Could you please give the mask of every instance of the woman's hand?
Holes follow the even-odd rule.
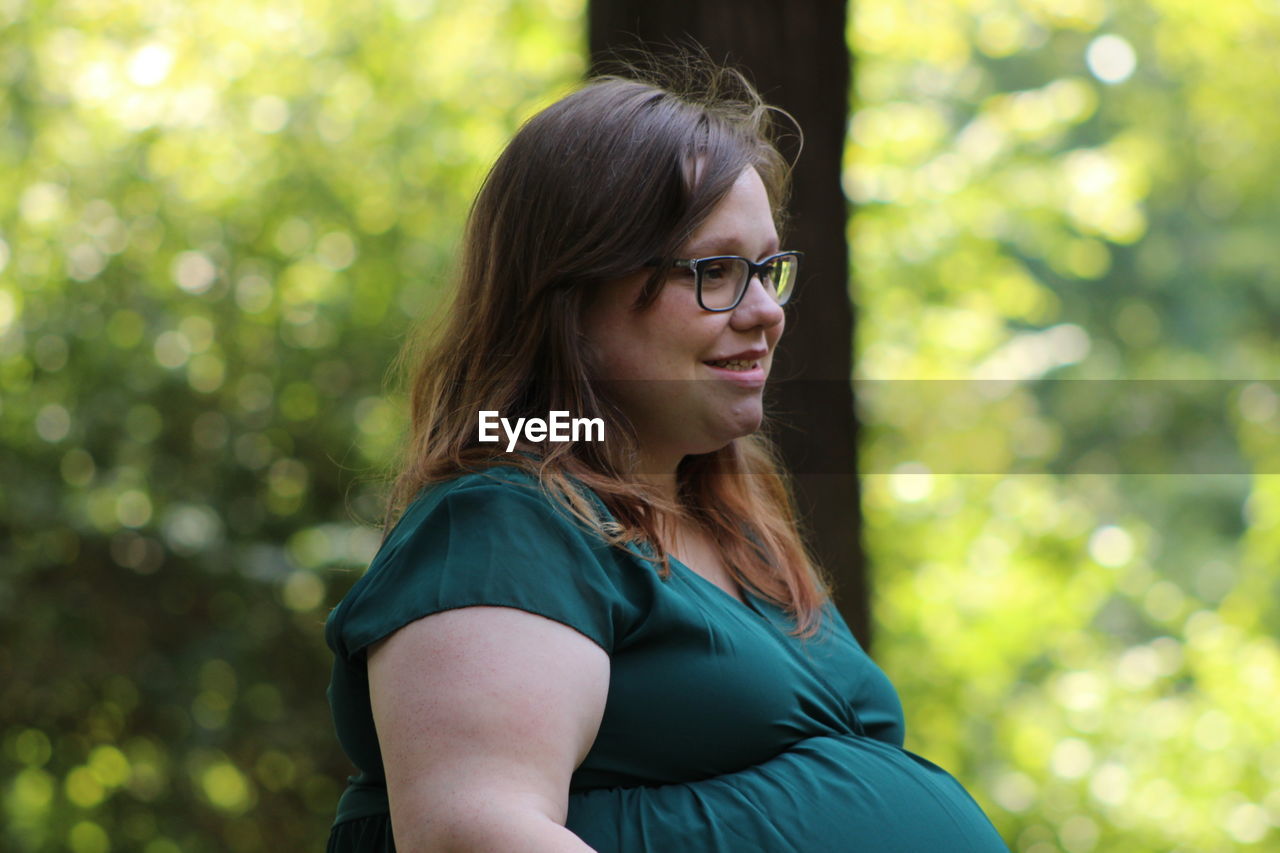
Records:
[[[592,849],[565,827],[570,776],[585,757],[597,735],[608,691],[611,664],[607,653],[592,640],[561,623],[515,608],[478,606],[439,612],[411,623],[370,649],[368,664],[371,702],[384,762],[394,838],[400,851],[536,851],[582,853]]]

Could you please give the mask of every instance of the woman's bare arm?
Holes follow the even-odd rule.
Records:
[[[394,840],[400,851],[545,851],[549,853],[583,853],[592,849],[565,827],[570,776],[587,754],[599,730],[609,684],[610,662],[605,650],[584,635],[556,621],[513,608],[481,606],[444,611],[413,622],[370,649],[368,664],[371,700],[386,773]]]

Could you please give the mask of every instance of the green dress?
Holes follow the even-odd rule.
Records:
[[[860,851],[923,853],[1008,850],[979,806],[946,771],[903,749],[903,713],[894,688],[856,641],[835,608],[828,602],[820,635],[803,642],[785,634],[792,623],[779,608],[746,592],[746,606],[675,559],[666,582],[640,551],[610,547],[552,502],[525,473],[504,465],[430,487],[411,504],[362,577],[327,619],[326,638],[335,655],[329,698],[340,743],[358,770],[340,800],[327,849],[333,853],[393,850],[383,768],[370,706],[365,655],[368,646],[415,619],[444,610],[473,605],[508,605],[562,622],[599,644],[612,658],[608,697],[597,739],[571,779],[566,826],[597,851],[696,851],[700,853]]]

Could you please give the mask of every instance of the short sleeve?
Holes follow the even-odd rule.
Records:
[[[624,604],[617,576],[617,562],[610,558],[607,543],[580,524],[535,485],[477,477],[446,486],[443,495],[427,494],[411,505],[342,606],[346,612],[335,612],[335,650],[348,659],[414,620],[445,610],[477,605],[506,606],[541,615],[576,629],[612,655]]]

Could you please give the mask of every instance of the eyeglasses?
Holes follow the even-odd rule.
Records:
[[[711,312],[732,311],[741,302],[753,277],[759,277],[765,291],[781,305],[786,305],[795,289],[799,265],[803,252],[787,251],[770,256],[757,263],[740,256],[716,256],[694,259],[675,259],[672,266],[688,270],[694,274],[697,300],[700,307]],[[661,265],[660,259],[653,259],[646,265],[654,267]]]

